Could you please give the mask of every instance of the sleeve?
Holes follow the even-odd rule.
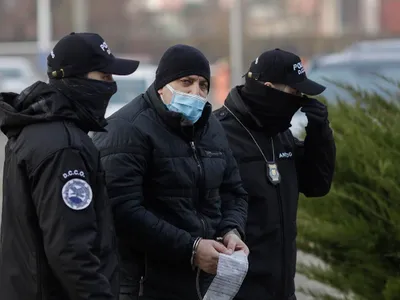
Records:
[[[145,185],[144,178],[151,159],[152,151],[139,131],[133,126],[129,128],[129,139],[124,139],[123,134],[124,130],[120,125],[116,131],[112,128],[108,128],[108,133],[101,134],[102,137],[95,138],[95,143],[104,144],[104,139],[108,139],[130,141],[126,144],[113,146],[107,143],[109,145],[100,151],[102,158],[102,163],[106,173],[107,189],[113,209],[116,227],[117,231],[130,235],[136,244],[137,249],[150,253],[163,259],[178,262],[185,262],[190,263],[193,244],[195,239],[188,232],[184,231],[161,219],[145,208],[144,203],[143,185]]]
[[[236,229],[244,241],[245,237],[245,229],[247,218],[247,212],[248,206],[247,197],[247,193],[243,187],[241,178],[237,163],[230,148],[225,151],[227,159],[227,166],[224,175],[223,183],[220,188],[220,192],[222,204],[221,206],[222,214],[222,220],[219,227],[219,232],[221,236],[223,236],[230,231]]]
[[[74,149],[64,149],[58,151],[49,157],[36,168],[31,175],[32,183],[32,194],[40,228],[42,232],[44,248],[48,263],[68,295],[68,299],[78,300],[95,299],[116,299],[112,294],[110,284],[107,278],[99,272],[100,263],[99,259],[93,252],[97,235],[97,225],[93,194],[88,173],[85,162],[79,151]]]
[[[307,130],[307,134],[303,143],[294,137],[295,149],[295,155],[297,172],[299,184],[299,191],[308,197],[321,197],[327,194],[330,190],[334,172],[336,155],[336,147],[332,131],[328,124],[322,128]]]

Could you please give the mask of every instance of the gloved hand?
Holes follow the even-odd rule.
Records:
[[[310,127],[317,127],[328,124],[328,112],[327,108],[324,104],[317,100],[312,98],[306,98],[306,99],[302,104],[302,106],[301,111],[306,114],[306,115],[308,119],[308,123]]]

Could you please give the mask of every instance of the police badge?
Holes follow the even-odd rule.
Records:
[[[77,178],[73,178],[66,182],[63,187],[61,192],[63,200],[68,207],[74,210],[82,210],[88,207],[92,201],[93,195],[92,190],[89,184],[85,180]]]
[[[276,185],[280,183],[280,174],[276,163],[274,162],[267,162],[267,176],[269,180],[272,184]]]

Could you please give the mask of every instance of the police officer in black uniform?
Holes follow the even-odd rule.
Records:
[[[106,43],[99,35],[91,33],[72,33],[59,41],[48,57],[48,67],[49,83],[37,82],[18,94],[0,93],[0,128],[8,138],[5,153],[2,224],[0,247],[0,283],[1,299],[13,300],[32,299],[62,300],[117,299],[119,289],[116,247],[113,225],[99,154],[87,133],[91,131],[101,131],[105,125],[104,115],[110,98],[118,90],[111,74],[125,75],[132,74],[140,62],[115,58]]]
[[[329,124],[327,107],[316,99],[310,98],[304,95],[314,96],[323,92],[325,87],[307,78],[299,56],[277,48],[263,53],[253,61],[246,75],[246,80],[243,86],[234,87],[229,94],[222,108],[215,112],[226,132],[231,148],[240,168],[240,172],[244,186],[249,195],[249,204],[246,231],[246,240],[250,249],[248,273],[236,298],[238,300],[296,300],[294,281],[296,270],[296,223],[299,192],[309,197],[322,197],[330,191],[334,170],[336,149],[332,131]],[[301,141],[295,138],[289,129],[292,117],[299,109],[306,114],[308,121],[305,140]]]

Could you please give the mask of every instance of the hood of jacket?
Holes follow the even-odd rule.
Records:
[[[89,128],[88,122],[80,118],[71,104],[71,101],[58,91],[52,86],[44,82],[38,81],[24,90],[20,94],[12,93],[0,93],[0,130],[9,138],[18,135],[24,127],[33,124],[43,122],[59,121],[64,120],[73,122],[84,131],[96,130],[98,128]]]

